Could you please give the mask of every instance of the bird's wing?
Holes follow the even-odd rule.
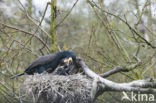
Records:
[[[35,67],[39,66],[44,65],[50,62],[54,62],[52,61],[56,58],[57,54],[51,54],[43,56],[42,56],[38,58],[31,63],[27,69],[35,68]]]

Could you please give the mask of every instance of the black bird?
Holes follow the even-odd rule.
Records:
[[[75,65],[76,61],[76,57],[75,54],[71,51],[64,51],[56,53],[43,56],[40,57],[33,61],[24,72],[16,75],[12,77],[11,78],[11,79],[15,78],[19,76],[21,76],[25,74],[32,75],[35,73],[39,73],[39,74],[45,71],[47,71],[49,73],[53,72],[57,67],[60,63],[61,65],[61,63],[63,59],[65,64],[66,62],[66,65],[71,65],[69,64],[74,63]]]

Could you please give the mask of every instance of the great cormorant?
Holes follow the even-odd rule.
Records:
[[[32,75],[35,73],[39,73],[39,74],[45,71],[47,71],[49,73],[53,72],[62,61],[62,59],[65,64],[66,62],[66,65],[70,65],[72,63],[76,63],[76,58],[75,54],[71,51],[61,51],[63,52],[53,53],[55,54],[50,54],[43,56],[40,57],[33,61],[24,72],[16,75],[10,78],[12,78],[12,79],[25,74]]]

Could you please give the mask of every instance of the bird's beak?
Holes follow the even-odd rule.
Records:
[[[64,61],[67,65],[67,66],[74,61],[73,60],[70,56],[70,58],[64,60]]]

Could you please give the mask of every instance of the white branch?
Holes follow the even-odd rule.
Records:
[[[139,92],[137,91],[149,93],[150,91],[150,93],[152,92],[156,92],[156,89],[153,88],[156,88],[156,82],[151,82],[148,80],[140,80],[134,81],[127,83],[117,83],[106,79],[101,77],[102,76],[97,75],[96,73],[89,69],[87,65],[86,65],[80,58],[79,63],[83,69],[86,74],[87,75],[93,79],[98,78],[100,83],[101,84],[97,86],[99,86],[104,89],[102,90],[105,91],[124,91],[131,92],[129,91]]]

